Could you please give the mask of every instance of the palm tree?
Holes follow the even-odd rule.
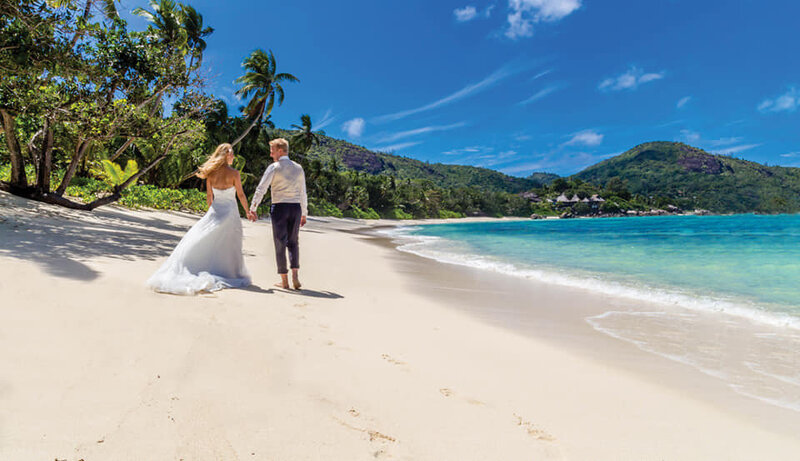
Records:
[[[245,59],[243,64],[247,72],[235,81],[243,86],[235,93],[245,98],[251,98],[244,110],[247,116],[252,118],[252,122],[244,132],[231,144],[236,145],[245,137],[256,124],[262,123],[264,118],[270,115],[277,95],[278,105],[281,105],[284,99],[284,91],[281,85],[282,82],[299,82],[296,77],[288,73],[276,73],[276,62],[272,52],[267,53],[262,50],[258,49]]]
[[[203,27],[203,16],[196,11],[191,5],[181,5],[182,15],[182,26],[185,30],[187,34],[187,45],[191,51],[189,66],[191,68],[196,57],[197,59],[197,64],[198,68],[202,62],[202,55],[207,45],[203,39],[215,31],[212,27]]]
[[[151,12],[141,8],[134,9],[132,13],[144,18],[152,24],[152,33],[156,37],[171,50],[178,51],[185,55],[188,49],[188,35],[187,31],[184,27],[184,14],[179,5],[173,0],[150,0],[150,7],[154,10]]]
[[[319,142],[319,136],[326,134],[322,131],[312,132],[312,123],[309,114],[304,114],[300,116],[301,125],[291,124],[292,128],[299,131],[291,137],[292,148],[292,152],[300,154],[298,157],[302,158],[314,144]]]

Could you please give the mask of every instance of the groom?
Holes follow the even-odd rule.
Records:
[[[288,157],[289,145],[286,139],[280,138],[270,141],[270,155],[274,161],[265,171],[257,188],[248,213],[248,220],[255,222],[258,218],[256,211],[269,187],[272,191],[270,212],[278,272],[281,277],[281,283],[275,285],[285,289],[289,288],[286,260],[286,252],[288,248],[293,287],[298,290],[302,287],[298,277],[299,263],[299,228],[306,224],[307,208],[307,198],[304,172],[301,166]]]

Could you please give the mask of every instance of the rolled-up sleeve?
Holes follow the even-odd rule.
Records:
[[[307,198],[307,194],[305,176],[303,169],[301,167],[300,172],[300,201],[302,213],[301,214],[303,217],[308,215],[307,205],[308,203]]]
[[[271,163],[264,173],[257,187],[250,207],[251,211],[255,212],[262,201],[265,194],[272,182],[273,177],[275,171],[276,163]]]

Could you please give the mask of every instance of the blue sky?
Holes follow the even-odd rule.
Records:
[[[190,2],[216,31],[209,37],[203,65],[212,93],[227,101],[232,112],[241,105],[234,94],[243,59],[256,48],[274,51],[279,71],[294,73],[301,83],[285,85],[286,102],[273,110],[273,119],[280,128],[298,122],[301,114],[309,113],[315,126],[332,136],[371,148],[428,161],[483,166],[521,177],[538,170],[568,175],[643,142],[657,140],[682,141],[705,149],[773,165],[800,166],[800,41],[797,34],[800,4],[792,1],[710,0],[623,1],[619,0],[457,0],[256,2],[195,0]],[[144,20],[122,13],[135,29],[145,28]],[[119,10],[128,11],[147,2],[124,0]]]

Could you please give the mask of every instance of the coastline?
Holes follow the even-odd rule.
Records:
[[[245,259],[256,286],[194,297],[158,295],[143,288],[144,279],[155,270],[196,217],[188,214],[108,208],[87,214],[25,201],[0,192],[0,290],[7,301],[1,306],[0,359],[6,366],[0,373],[0,457],[4,459],[195,459],[344,460],[379,459],[447,460],[528,459],[792,459],[800,448],[794,427],[761,420],[760,408],[727,409],[728,394],[707,401],[691,391],[694,381],[674,386],[684,375],[673,366],[664,367],[634,348],[598,335],[584,322],[562,322],[561,313],[578,320],[595,300],[579,293],[562,294],[552,286],[537,287],[537,300],[567,307],[551,318],[540,308],[522,322],[512,300],[524,293],[501,277],[449,267],[401,253],[375,238],[341,231],[365,227],[358,222],[312,218],[301,233],[304,292],[291,292],[270,287],[275,278],[268,224],[243,222]],[[485,312],[486,301],[500,298],[507,310]],[[630,366],[619,357],[630,353]]]

